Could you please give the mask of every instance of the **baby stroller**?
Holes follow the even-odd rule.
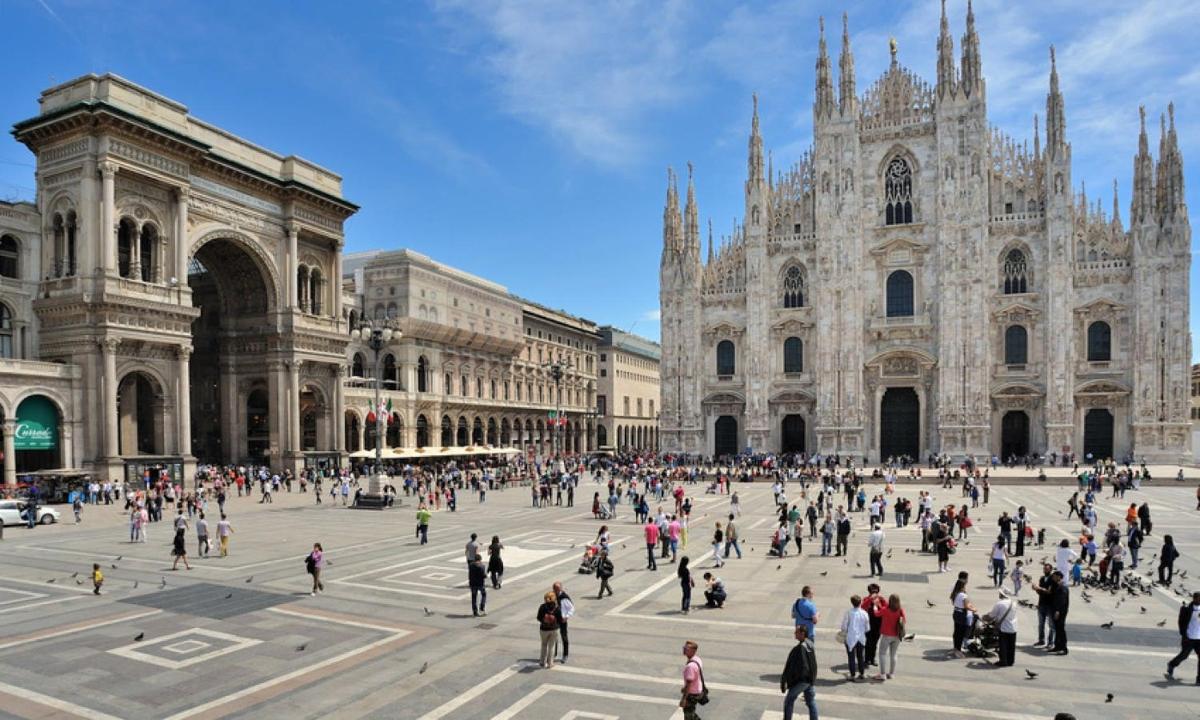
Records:
[[[997,623],[993,621],[976,618],[970,630],[970,638],[965,645],[967,654],[986,660],[998,653],[999,635]]]
[[[595,574],[596,569],[599,561],[600,546],[595,544],[587,545],[577,573],[584,574]]]
[[[598,519],[605,520],[609,520],[613,518],[613,514],[610,508],[607,504],[599,504],[598,515]]]

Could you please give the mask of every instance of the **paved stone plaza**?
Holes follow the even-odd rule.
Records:
[[[714,701],[700,713],[707,720],[781,718],[778,676],[791,644],[790,606],[804,583],[814,585],[819,610],[817,695],[822,718],[982,718],[1024,720],[1070,711],[1080,718],[1192,718],[1200,716],[1200,689],[1193,685],[1194,658],[1176,672],[1182,682],[1168,686],[1161,673],[1179,643],[1174,624],[1180,598],[1162,589],[1120,605],[1101,592],[1088,604],[1073,590],[1068,626],[1072,653],[1061,658],[1034,651],[1036,612],[1020,609],[1016,668],[949,658],[951,574],[938,575],[934,557],[905,552],[919,546],[919,530],[885,525],[889,547],[883,590],[902,595],[915,641],[902,643],[896,679],[852,685],[844,680],[846,657],[833,635],[851,592],[863,593],[868,582],[865,519],[857,516],[849,560],[816,557],[820,543],[806,540],[802,557],[766,558],[772,520],[768,485],[739,486],[745,556],[718,571],[731,591],[725,608],[679,614],[679,588],[672,565],[645,572],[645,546],[627,505],[612,523],[616,570],[614,597],[596,601],[597,579],[576,573],[583,548],[600,525],[589,514],[593,485],[583,481],[574,508],[531,509],[527,487],[489,493],[484,506],[464,494],[459,512],[435,512],[427,547],[416,544],[411,506],[380,513],[312,505],[312,494],[279,494],[272,506],[234,497],[227,506],[235,530],[228,559],[191,557],[194,570],[170,572],[169,522],[151,526],[148,544],[128,544],[128,527],[119,506],[85,508],[83,525],[5,529],[0,559],[0,718],[215,718],[224,717],[602,720],[681,719],[677,706],[682,639],[697,640]],[[973,538],[952,560],[952,568],[971,571],[971,600],[985,610],[996,600],[985,562],[996,515],[1025,503],[1050,540],[1076,536],[1077,524],[1063,520],[1070,486],[1027,483],[994,485],[989,505],[978,510]],[[1179,484],[1161,467],[1152,486],[1121,500],[1102,500],[1101,526],[1120,518],[1131,500],[1149,500],[1155,522],[1139,570],[1150,569],[1164,533],[1173,534],[1183,555],[1176,567],[1190,575],[1175,584],[1200,583],[1195,477]],[[554,580],[563,580],[577,605],[569,664],[539,669],[535,609]],[[473,530],[484,544],[495,533],[506,543],[504,587],[488,591],[487,618],[472,618],[462,548]],[[710,530],[728,512],[728,496],[698,495],[687,551],[696,565],[696,605],[703,606],[701,574],[711,563]],[[327,550],[326,594],[311,598],[303,558],[315,540]],[[107,575],[102,597],[94,597],[87,577],[95,560]],[[964,502],[957,490],[933,490],[938,504]],[[915,498],[917,487],[901,485],[897,494]],[[1035,560],[1053,553],[1048,547],[1028,554]]]

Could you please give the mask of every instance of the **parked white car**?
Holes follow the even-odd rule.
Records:
[[[22,500],[0,500],[0,522],[4,525],[24,525],[28,522],[25,516],[26,503]],[[61,514],[53,508],[42,506],[38,508],[37,523],[45,525],[58,522]]]

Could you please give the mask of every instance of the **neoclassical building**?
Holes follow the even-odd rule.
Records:
[[[890,68],[862,95],[858,91],[846,22],[836,85],[822,27],[817,61],[813,145],[791,168],[776,174],[764,154],[756,101],[750,134],[743,223],[714,248],[711,230],[704,257],[691,169],[682,213],[674,174],[669,175],[661,258],[662,366],[662,449],[718,455],[742,451],[803,451],[883,458],[945,453],[955,457],[1057,452],[1119,458],[1130,452],[1149,461],[1182,462],[1190,459],[1188,294],[1191,234],[1183,192],[1183,167],[1172,108],[1162,117],[1157,156],[1152,156],[1143,112],[1133,160],[1132,201],[1123,221],[1114,186],[1111,213],[1074,188],[1065,106],[1051,49],[1043,135],[1035,115],[1031,140],[1012,139],[989,124],[979,38],[969,6],[959,58],[943,10],[934,85],[927,84],[903,66],[893,41]]]
[[[600,423],[597,429],[599,446],[625,450],[654,450],[658,447],[660,399],[659,365],[661,358],[661,348],[657,343],[612,326],[604,326],[599,329],[601,339],[598,349],[599,371],[597,405]]]
[[[392,401],[382,445],[389,450],[436,448],[454,452],[509,445],[534,454],[595,449],[596,323],[514,296],[503,287],[406,250],[343,256],[343,222],[359,209],[343,197],[341,177],[299,157],[274,153],[192,116],[185,106],[112,74],[84,76],[42,92],[38,115],[15,125],[12,132],[36,157],[37,202],[0,203],[0,428],[4,484],[24,473],[59,469],[132,480],[147,469],[164,469],[186,478],[198,462],[259,462],[294,470],[313,464],[343,464],[352,453],[374,448],[374,357],[349,334],[365,319],[388,320],[401,332],[380,357],[385,400]],[[564,372],[556,380],[551,365],[560,362]]]

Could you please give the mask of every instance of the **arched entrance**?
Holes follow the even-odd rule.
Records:
[[[911,387],[888,387],[884,393],[881,404],[880,417],[880,459],[884,460],[893,457],[907,456],[914,459],[920,456],[920,403],[915,389]]]
[[[16,422],[12,440],[15,458],[4,457],[4,463],[15,462],[15,471],[21,473],[62,467],[62,436],[63,416],[57,404],[48,397],[41,395],[33,395],[24,399],[16,408]]]
[[[272,425],[288,414],[278,407],[287,394],[269,390],[265,348],[275,333],[270,315],[276,295],[268,274],[241,239],[217,238],[205,241],[193,252],[188,268],[188,284],[192,292],[192,304],[201,312],[192,325],[193,352],[189,364],[191,451],[201,462],[267,461],[270,452]],[[282,451],[284,438],[278,437],[275,444]],[[252,391],[240,390],[247,385],[256,386]],[[296,438],[296,448],[301,446],[301,438]]]
[[[425,448],[429,443],[429,430],[427,418],[423,414],[418,416],[416,427],[416,448]]]
[[[1114,425],[1114,416],[1109,410],[1101,408],[1094,408],[1088,411],[1084,419],[1084,436],[1083,445],[1084,459],[1095,461],[1107,459],[1113,457]]]
[[[1003,461],[1011,457],[1023,457],[1029,453],[1029,416],[1023,411],[1009,411],[1002,417],[1001,440],[1001,451],[1000,456]]]
[[[456,445],[462,447],[467,446],[470,441],[467,421],[465,417],[460,417],[458,421],[456,433]]]
[[[806,451],[806,425],[802,416],[797,414],[785,415],[782,422],[781,452],[788,453],[801,453]]]
[[[607,428],[601,424],[597,426],[597,439],[598,447],[604,447],[608,445]]]
[[[738,426],[737,419],[732,416],[725,415],[717,418],[715,423],[714,442],[714,457],[737,455],[738,451]]]
[[[161,455],[164,451],[163,433],[164,407],[165,398],[160,384],[145,372],[136,371],[128,374],[118,384],[117,401],[118,453],[122,456],[151,455]]]
[[[360,450],[359,441],[359,437],[361,425],[358,415],[348,410],[345,414],[345,447],[348,452],[355,452]]]
[[[321,419],[324,415],[324,403],[323,398],[319,390],[311,386],[306,386],[301,389],[299,396],[299,405],[301,432],[301,450],[310,451],[327,449],[321,432]]]

